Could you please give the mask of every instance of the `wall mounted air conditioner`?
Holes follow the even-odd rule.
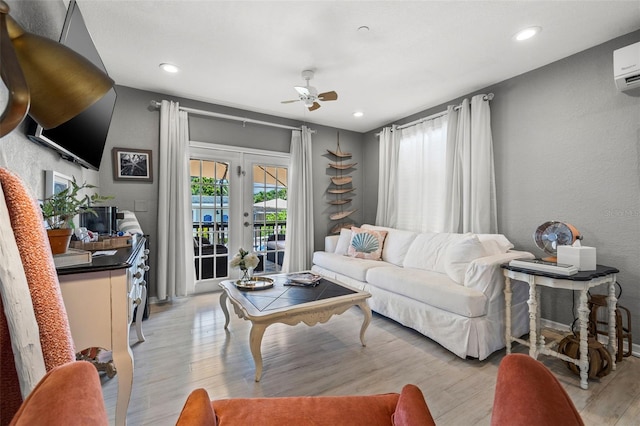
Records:
[[[614,51],[613,54],[614,76],[615,83],[618,90],[623,91],[629,90],[640,87],[640,42],[636,43]]]

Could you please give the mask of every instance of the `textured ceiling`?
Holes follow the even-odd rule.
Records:
[[[363,132],[547,64],[640,28],[640,1],[238,1],[175,1],[77,0],[91,34],[109,73],[117,84],[329,126]],[[340,95],[338,101],[322,103],[320,110],[308,112],[302,103],[280,104],[281,100],[296,99],[295,85],[305,85],[300,72],[305,69],[315,69],[315,77],[311,82],[320,92],[334,90]],[[520,43],[511,38],[518,30],[533,25],[542,27],[542,31],[536,38]],[[174,63],[182,69],[178,74],[168,75],[157,67],[162,62]],[[365,117],[354,119],[352,112],[362,110]],[[369,26],[369,32],[357,31],[360,26]]]

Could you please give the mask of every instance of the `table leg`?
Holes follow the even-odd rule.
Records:
[[[135,322],[136,320],[136,331],[138,339],[138,342],[144,342],[145,338],[142,331],[142,324],[144,312],[146,305],[146,300],[147,290],[146,285],[141,285],[140,305],[139,303],[137,307]]]
[[[255,377],[255,381],[259,382],[261,378],[262,370],[263,366],[262,362],[261,349],[261,342],[265,331],[268,326],[264,324],[260,324],[252,323],[252,327],[250,331],[250,348],[254,361],[256,368]]]
[[[225,317],[225,322],[224,329],[227,329],[230,321],[230,317],[227,305],[227,299],[228,297],[226,291],[223,290],[220,297],[220,305]]]
[[[505,337],[506,353],[509,354],[511,353],[511,315],[512,293],[511,286],[511,280],[507,275],[505,278],[505,287],[504,291],[505,299]]]
[[[588,372],[589,368],[588,351],[588,323],[589,319],[588,296],[588,289],[584,289],[580,291],[580,299],[578,311],[580,327],[580,341],[579,345],[580,349],[579,367],[580,371],[580,385],[582,389],[588,389]]]
[[[362,346],[366,346],[364,335],[365,335],[365,332],[371,321],[372,317],[371,309],[366,301],[359,303],[358,305],[363,312],[364,318],[360,333],[360,338]]]
[[[118,426],[126,425],[126,418],[132,387],[133,381],[134,361],[132,352],[127,342],[126,347],[119,348],[114,347],[112,354],[113,359],[113,363],[116,369],[118,378],[118,387],[116,409],[115,424]]]
[[[615,295],[615,284],[617,279],[615,273],[609,285],[609,293],[607,298],[609,319],[608,324],[609,328],[608,332],[608,349],[611,355],[612,363],[612,370],[616,370],[617,346],[616,319],[616,309],[617,299]]]
[[[530,337],[529,335],[530,344],[529,353],[532,358],[537,359],[537,340],[538,342],[537,333],[538,335],[537,324],[538,301],[537,297],[539,294],[537,291],[535,282],[533,276],[530,276],[529,283],[529,298],[528,303],[529,307],[530,329]]]

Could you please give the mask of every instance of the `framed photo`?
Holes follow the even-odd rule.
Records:
[[[44,199],[49,198],[53,195],[62,191],[70,187],[71,185],[72,178],[52,170],[45,170],[45,184]]]
[[[113,177],[116,181],[128,181],[153,182],[152,171],[152,150],[146,150],[123,148],[112,148]]]

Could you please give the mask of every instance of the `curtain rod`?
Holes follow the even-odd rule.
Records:
[[[418,119],[408,123],[397,126],[396,125],[396,129],[399,130],[415,125],[422,122],[436,119],[447,114],[447,111],[443,111],[429,116]],[[483,101],[489,101],[493,99],[495,94],[490,93],[483,96]],[[454,110],[459,110],[461,105],[457,105],[459,106],[454,107]],[[380,132],[374,135],[379,137]]]
[[[237,121],[240,121],[244,123],[249,123],[262,125],[279,128],[292,130],[296,130],[300,131],[302,129],[300,127],[296,127],[290,126],[264,121],[247,118],[231,115],[219,113],[185,107],[180,106],[179,109],[186,112],[197,115],[206,116],[225,119]],[[150,103],[151,106],[155,108],[159,108],[161,104],[160,102],[153,100]],[[315,130],[311,130],[312,133],[315,133]]]

